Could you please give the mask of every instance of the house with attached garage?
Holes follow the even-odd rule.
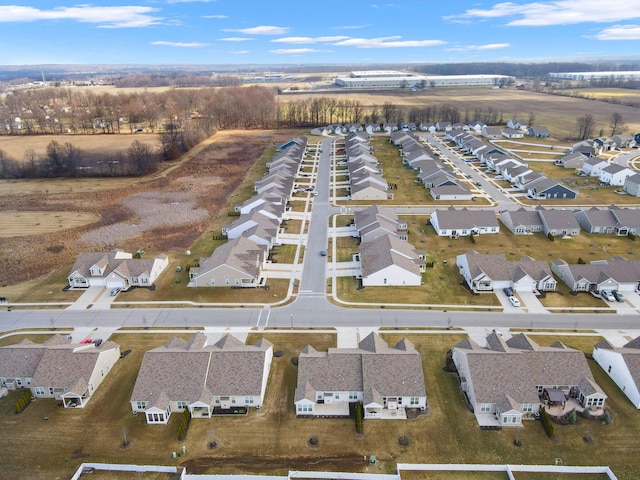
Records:
[[[509,128],[523,131],[527,131],[528,127],[527,122],[524,121],[519,119],[510,119],[507,123],[507,127]]]
[[[602,169],[599,174],[599,178],[601,183],[607,184],[613,186],[620,186],[624,184],[626,179],[627,178],[634,175],[635,171],[627,167],[621,165],[615,164],[610,164],[610,165]]]
[[[525,133],[524,131],[520,129],[516,129],[507,127],[507,128],[502,128],[501,133],[503,137],[512,139],[517,138],[523,138]]]
[[[410,341],[406,339],[400,340],[394,347],[390,347],[377,333],[373,332],[359,342],[356,348],[330,348],[325,352],[318,351],[309,345],[303,349],[298,357],[298,373],[294,399],[297,417],[349,417],[349,404],[362,401],[365,419],[407,419],[406,410],[411,409],[427,410],[427,402],[425,382],[421,356]]]
[[[610,209],[601,209],[594,207],[587,209],[578,209],[573,212],[581,228],[589,233],[596,234],[615,234],[619,236],[626,236],[628,232],[626,229],[619,229],[617,220]]]
[[[571,152],[562,156],[555,164],[564,168],[571,168],[580,170],[583,168],[584,164],[588,157],[581,152]]]
[[[152,259],[133,258],[133,254],[117,250],[109,252],[85,252],[79,254],[67,278],[69,287],[74,288],[87,288],[93,286],[97,286],[109,288],[119,288],[124,291],[128,290],[133,287],[151,287],[169,264],[168,256],[164,254],[158,255]]]
[[[434,210],[430,218],[430,222],[438,235],[443,236],[455,237],[491,233],[499,233],[500,228],[498,220],[494,211],[477,209],[469,210],[465,208],[457,209],[452,207],[442,210]]]
[[[574,292],[599,292],[603,290],[611,291],[616,290],[623,292],[632,292],[640,288],[640,261],[630,260],[617,255],[610,260],[602,260],[592,261],[587,264],[571,264],[561,259],[552,260],[551,267],[554,274]]]
[[[507,287],[511,288],[516,292],[526,292],[555,291],[557,283],[547,262],[536,260],[528,256],[516,261],[507,260],[506,254],[480,254],[474,250],[457,256],[456,262],[459,272],[465,280],[471,291],[479,293],[497,291]]]
[[[537,210],[529,210],[522,207],[520,209],[513,211],[503,211],[500,216],[500,220],[514,235],[524,235],[537,233],[543,231],[543,223]]]
[[[467,201],[473,199],[473,193],[466,187],[457,183],[455,184],[446,184],[433,187],[429,192],[433,199],[441,201],[463,200]]]
[[[163,345],[145,353],[134,386],[130,402],[133,414],[145,414],[146,424],[167,424],[172,413],[190,410],[192,418],[209,418],[217,414],[246,413],[249,408],[262,408],[273,354],[273,345],[263,338],[253,345],[246,345],[230,334],[226,334],[215,343],[210,345],[205,334],[198,332],[191,336],[189,341],[174,337]]]
[[[546,138],[551,136],[549,129],[545,126],[533,126],[528,128],[527,133],[530,136],[538,138]]]
[[[522,427],[524,421],[535,419],[542,409],[557,410],[560,414],[575,409],[581,411],[587,408],[594,416],[603,414],[607,396],[595,381],[583,352],[567,347],[559,341],[548,347],[541,347],[522,332],[506,340],[495,332],[486,337],[486,346],[481,346],[469,338],[463,340],[453,347],[452,356],[462,389],[480,427]]]
[[[389,234],[397,237],[402,240],[407,240],[407,222],[399,220],[393,209],[377,205],[373,205],[362,210],[356,212],[354,216],[355,235],[361,239],[361,243],[373,240],[383,235]]]
[[[640,197],[640,174],[635,174],[626,178],[623,186],[623,190],[628,194],[636,197]]]
[[[262,272],[266,264],[268,255],[268,249],[266,245],[260,245],[244,237],[237,237],[216,248],[210,257],[201,257],[198,267],[191,267],[189,271],[189,287],[257,287],[263,285]]]
[[[360,262],[361,268],[361,279],[363,287],[372,286],[422,286],[422,274],[426,269],[425,252],[418,252],[409,242],[404,241],[392,234],[386,234],[360,244],[354,260]]]
[[[544,176],[540,176],[534,180],[522,185],[521,189],[526,192],[527,196],[533,199],[574,199],[578,197],[578,191],[567,187],[555,180],[550,179]]]
[[[541,219],[543,227],[543,233],[546,235],[560,236],[564,237],[569,236],[575,236],[580,235],[581,231],[579,223],[571,210],[555,209],[546,209],[542,207],[538,207],[537,209]]]
[[[605,340],[595,345],[592,355],[597,364],[601,367],[632,403],[635,408],[640,409],[640,337],[636,337],[618,349]]]
[[[502,127],[492,126],[485,126],[482,130],[481,135],[486,138],[491,139],[500,139],[502,136]]]
[[[9,389],[29,388],[35,398],[55,398],[66,408],[84,408],[120,357],[120,346],[111,341],[106,341],[97,346],[93,344],[76,344],[61,335],[54,335],[43,343],[35,343],[26,339],[16,344],[0,347],[0,385]]]
[[[611,206],[610,210],[617,222],[617,235],[626,235],[631,234],[636,235],[640,234],[640,209],[634,208],[621,208],[617,206]]]

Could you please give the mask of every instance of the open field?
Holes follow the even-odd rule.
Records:
[[[55,212],[46,212],[38,211],[34,212],[26,211],[3,211],[0,217],[0,238],[35,235],[45,234],[51,232],[70,229],[82,226],[98,221],[99,217],[95,214],[89,213],[65,211]]]
[[[595,133],[602,128],[606,134],[609,129],[609,121],[612,114],[616,112],[620,113],[624,119],[629,131],[640,132],[640,116],[637,108],[585,99],[551,95],[524,90],[479,88],[435,88],[416,92],[392,90],[378,90],[342,89],[318,90],[313,93],[297,93],[293,96],[282,96],[284,100],[309,99],[319,96],[329,96],[338,99],[357,99],[365,106],[375,105],[380,106],[386,102],[408,109],[412,107],[421,108],[448,105],[459,110],[462,116],[461,121],[474,120],[476,110],[499,112],[498,116],[505,123],[512,118],[521,118],[528,120],[530,114],[534,115],[535,125],[546,125],[554,138],[560,139],[575,138],[578,130],[575,120],[589,113],[596,119]]]
[[[20,135],[12,136],[0,135],[0,149],[4,150],[11,158],[17,161],[26,161],[25,152],[29,149],[34,150],[37,156],[42,158],[46,157],[47,145],[54,140],[63,145],[67,142],[82,150],[89,155],[99,155],[121,153],[125,154],[132,143],[137,140],[148,145],[155,151],[161,148],[160,135],[143,133],[133,134],[122,133],[118,134],[76,135]]]
[[[612,103],[631,104],[640,105],[640,90],[635,89],[615,88],[575,88],[577,89],[563,90],[559,90],[560,93],[571,95],[576,95],[588,98],[607,101]]]
[[[145,424],[143,416],[132,416],[129,401],[144,351],[163,344],[171,336],[157,333],[117,334],[111,337],[125,349],[133,349],[130,355],[118,362],[87,407],[83,410],[61,409],[54,400],[38,399],[19,415],[13,414],[13,405],[18,394],[14,392],[0,402],[0,447],[3,452],[3,474],[10,478],[29,478],[34,480],[69,477],[82,461],[127,463],[178,464],[187,466],[190,473],[249,473],[282,474],[290,470],[316,469],[376,473],[393,473],[396,463],[526,463],[552,464],[559,456],[569,465],[583,464],[610,465],[620,480],[635,480],[640,464],[640,445],[637,441],[640,418],[637,412],[599,367],[590,361],[596,379],[608,395],[607,406],[615,416],[611,426],[583,419],[578,425],[557,426],[557,441],[547,439],[538,421],[526,422],[523,428],[498,431],[481,431],[460,392],[457,375],[443,371],[445,353],[465,335],[406,335],[422,354],[429,407],[429,414],[412,421],[365,421],[363,435],[356,435],[353,419],[296,419],[293,405],[297,371],[291,360],[309,343],[320,352],[337,345],[334,334],[279,330],[263,334],[283,356],[274,358],[263,408],[243,416],[218,417],[211,420],[193,420],[185,442],[177,442],[178,415],[174,415],[167,426]],[[571,347],[588,350],[598,339],[594,337],[563,337],[534,337],[539,344],[546,344],[559,339]],[[498,476],[433,476],[433,478],[494,480]],[[392,346],[403,337],[402,331],[382,334]],[[369,465],[363,461],[363,455],[377,455],[377,465]],[[172,459],[172,451],[180,450],[184,444],[186,455]],[[261,336],[256,333],[248,335],[247,343],[255,343]],[[309,447],[308,440],[312,435],[320,441],[316,447]],[[121,448],[124,432],[131,443],[128,448]],[[399,445],[400,435],[410,440],[408,445]],[[589,445],[581,439],[586,434],[594,439]],[[176,332],[176,336],[187,338],[192,332]],[[206,448],[212,439],[218,445],[214,450]],[[517,437],[523,443],[520,448],[512,444]],[[87,434],[87,429],[101,434]]]

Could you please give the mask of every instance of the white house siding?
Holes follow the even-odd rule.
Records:
[[[265,398],[267,384],[269,376],[270,369],[273,357],[273,348],[269,348],[265,353],[265,358],[262,379],[261,390],[259,398],[254,398],[254,403],[252,406],[257,408],[261,408]]]
[[[391,265],[389,266],[362,278],[362,282],[363,286],[420,286],[422,280],[421,275],[416,275],[401,268],[395,265]]]
[[[91,376],[88,382],[89,384],[89,391],[88,389],[89,396],[92,396],[94,392],[101,384],[120,357],[120,347],[118,346],[115,348],[102,352],[99,356]],[[85,404],[89,400],[84,400]]]
[[[640,392],[630,373],[627,365],[621,353],[605,348],[599,348],[595,347],[593,353],[593,358],[623,392],[631,402],[635,408],[640,409]]]
[[[636,181],[630,181],[631,176],[625,179],[623,190],[628,194],[636,197],[640,197],[640,182],[639,184],[640,178],[636,179]]]

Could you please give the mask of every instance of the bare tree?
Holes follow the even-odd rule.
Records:
[[[595,127],[595,118],[590,114],[588,113],[583,116],[577,119],[578,135],[578,139],[584,140],[592,136],[593,131]]]
[[[56,140],[52,140],[46,147],[47,158],[49,163],[49,167],[52,171],[54,175],[61,176],[64,174],[64,158],[63,147]]]
[[[396,114],[397,109],[396,105],[393,104],[389,102],[385,102],[382,106],[382,115],[386,123],[389,123],[391,120]]]
[[[619,112],[616,112],[611,115],[610,120],[611,136],[621,134],[625,132],[627,128],[626,124],[622,116]]]
[[[137,173],[142,175],[150,173],[155,169],[156,165],[153,152],[150,146],[137,140],[135,140],[130,146],[128,150],[128,156],[133,166]]]

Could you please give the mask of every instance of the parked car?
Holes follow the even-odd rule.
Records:
[[[81,343],[79,344],[90,344],[92,343],[92,339],[90,338],[85,338],[79,342]]]
[[[609,291],[604,290],[600,292],[601,297],[608,301],[612,302],[615,301],[615,298],[613,294]]]
[[[122,290],[120,289],[122,288],[116,287],[112,289],[110,293],[110,296],[115,296]]]
[[[514,293],[513,289],[510,287],[507,287],[503,288],[503,291],[507,297],[512,297]]]
[[[515,297],[510,295],[509,300],[513,307],[520,307],[520,301]]]
[[[625,300],[625,298],[623,294],[616,290],[613,290],[611,293],[617,302],[624,302]]]

